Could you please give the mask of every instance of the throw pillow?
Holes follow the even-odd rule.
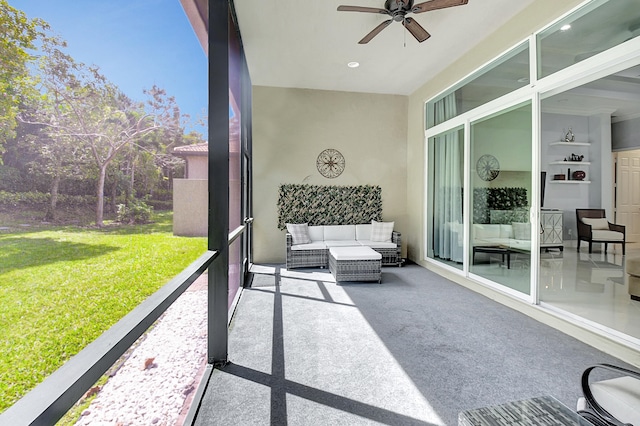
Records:
[[[378,222],[372,219],[371,241],[378,242],[392,242],[392,234],[394,226],[394,222]]]
[[[500,238],[500,225],[496,224],[473,224],[473,231],[475,239],[481,239]]]
[[[594,230],[608,230],[609,228],[608,222],[606,218],[583,218],[582,220],[584,224],[591,225],[593,231]]]
[[[513,222],[512,224],[514,235],[515,240],[530,240],[531,234],[531,224],[528,222],[525,223],[521,222]]]
[[[293,245],[310,243],[311,241],[308,230],[308,223],[300,224],[291,224],[287,223],[286,225],[288,233],[292,234],[292,241]]]

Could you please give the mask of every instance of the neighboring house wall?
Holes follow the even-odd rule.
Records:
[[[205,237],[208,235],[208,180],[204,179],[174,179],[173,204],[174,211],[173,222],[173,231],[174,235],[182,236]]]
[[[279,185],[286,183],[305,183],[317,185],[378,185],[382,187],[383,209],[383,220],[396,222],[395,228],[403,234],[409,230],[406,220],[407,186],[406,166],[407,156],[407,97],[401,96],[254,86],[253,91],[253,149],[254,255],[255,263],[285,263],[285,235],[277,227],[277,202]],[[345,171],[335,179],[323,178],[316,169],[316,157],[326,148],[334,148],[342,153],[346,161]]]
[[[205,153],[205,155],[193,156],[194,155],[185,156],[186,164],[186,179],[208,179],[208,157]]]
[[[187,236],[207,236],[208,218],[208,192],[207,188],[208,172],[208,145],[203,143],[175,148],[174,154],[182,157],[186,161],[185,170],[185,179],[174,179],[173,202],[174,215],[173,220],[173,227],[174,235]]]
[[[408,229],[413,231],[403,235],[403,243],[407,243],[407,254],[409,258],[425,266],[424,239],[425,174],[424,105],[426,101],[442,92],[475,70],[527,38],[533,33],[582,2],[582,0],[568,0],[561,2],[554,0],[538,0],[500,27],[471,50],[466,52],[458,52],[461,57],[437,75],[431,78],[409,97],[408,117],[407,178],[410,183],[407,188]]]

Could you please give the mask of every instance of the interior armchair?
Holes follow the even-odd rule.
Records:
[[[578,239],[577,250],[580,250],[581,241],[587,241],[589,245],[589,253],[592,253],[592,246],[594,242],[604,244],[604,252],[607,252],[608,243],[618,243],[622,245],[622,254],[625,255],[625,226],[611,223],[606,218],[604,209],[576,209],[576,213],[578,233]]]

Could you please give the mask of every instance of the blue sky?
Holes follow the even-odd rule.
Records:
[[[29,18],[39,17],[48,22],[53,31],[68,42],[68,53],[77,61],[98,66],[103,74],[133,100],[145,100],[143,90],[156,85],[166,90],[169,95],[174,96],[182,112],[190,115],[194,124],[189,130],[197,130],[206,137],[206,129],[195,125],[195,121],[206,114],[208,98],[207,87],[207,59],[178,0],[8,0],[10,5],[25,12]]]

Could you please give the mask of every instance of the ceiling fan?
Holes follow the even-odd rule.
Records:
[[[339,11],[362,12],[389,15],[392,19],[383,22],[375,28],[362,39],[358,44],[366,44],[391,23],[394,21],[398,22],[402,22],[403,26],[416,38],[418,42],[422,42],[428,39],[430,35],[415,19],[405,16],[410,13],[421,13],[429,11],[468,4],[468,0],[432,0],[419,3],[414,5],[414,0],[385,0],[384,9],[379,8],[341,5],[336,9]]]

